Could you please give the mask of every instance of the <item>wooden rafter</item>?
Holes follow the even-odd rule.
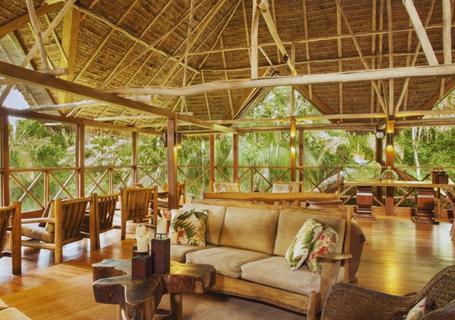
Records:
[[[250,38],[251,42],[250,59],[251,69],[251,74],[250,79],[258,79],[258,40],[259,18],[260,14],[258,8],[258,0],[253,0],[251,27],[251,34]]]
[[[231,117],[234,117],[234,110],[233,103],[232,94],[230,90],[228,90],[228,96],[230,109],[231,113]],[[226,58],[224,52],[222,52],[222,57],[223,65],[225,68],[227,64],[226,62]],[[224,45],[224,44],[222,36],[221,36],[220,41],[220,45],[223,49]],[[228,73],[227,71],[224,72],[225,80],[229,80]]]
[[[415,31],[427,59],[429,65],[438,65],[438,61],[434,52],[431,44],[427,34],[414,5],[413,0],[402,0],[406,10],[410,18]]]
[[[452,64],[452,38],[451,34],[452,12],[452,8],[450,0],[442,0],[443,14],[443,36],[444,64]]]
[[[54,78],[48,75],[0,61],[0,75],[10,79],[23,82],[28,84],[70,93],[86,97],[107,103],[139,111],[166,117],[174,117],[174,114],[168,110],[138,102],[109,93],[106,93],[96,89],[60,79]],[[219,125],[208,124],[204,121],[196,119],[190,116],[184,116],[183,121],[202,127],[210,127],[214,130],[223,132],[227,131],[232,132],[235,130]]]
[[[49,70],[49,65],[47,59],[48,59],[44,44],[43,35],[41,31],[40,23],[36,13],[34,5],[33,0],[26,0],[26,3],[28,11],[30,17],[30,21],[35,39],[38,46],[38,49],[40,54],[41,62],[43,65],[44,72]]]

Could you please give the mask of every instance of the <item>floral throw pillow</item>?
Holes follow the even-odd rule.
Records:
[[[307,258],[313,247],[314,243],[321,233],[323,229],[323,225],[313,219],[308,219],[302,226],[297,233],[290,247],[286,250],[285,258],[292,271],[294,271],[300,268],[303,264]]]
[[[425,313],[426,297],[425,297],[414,306],[408,313],[404,319],[407,320],[420,320],[424,318]]]
[[[177,210],[172,210],[171,215],[170,235],[171,243],[175,244],[197,246],[206,246],[206,231],[208,211],[206,210],[184,210],[181,209]]]
[[[335,252],[337,246],[338,236],[336,232],[332,227],[328,226],[324,226],[323,230],[316,240],[306,262],[307,265],[312,272],[317,273],[321,273],[321,264],[318,262],[317,257],[324,254],[331,254]]]

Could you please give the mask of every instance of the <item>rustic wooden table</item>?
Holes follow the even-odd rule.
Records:
[[[131,275],[131,260],[107,259],[99,263],[93,265],[93,285],[95,300],[100,303],[113,304],[119,305],[119,319],[151,320],[158,311],[157,308],[163,295],[170,293],[170,303],[171,309],[166,319],[180,320],[183,318],[182,311],[182,293],[192,293],[203,294],[210,290],[215,284],[215,280],[216,272],[212,265],[194,264],[182,264],[177,262],[171,261],[171,270],[169,274],[156,274],[144,280],[132,280]]]

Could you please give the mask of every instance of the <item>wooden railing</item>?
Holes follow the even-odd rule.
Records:
[[[75,198],[78,194],[78,183],[79,169],[75,167],[66,167],[62,168],[39,168],[23,169],[11,168],[9,172],[10,188],[10,201],[22,201],[24,211],[35,210],[42,210],[50,200],[59,197]],[[167,171],[165,163],[160,165],[120,166],[93,166],[85,167],[84,174],[84,194],[88,195],[94,192],[104,194],[117,192],[123,187],[138,183],[148,186],[165,184],[167,180]],[[305,192],[338,192],[345,203],[355,203],[355,188],[342,186],[343,177],[347,168],[335,167],[302,166],[296,168],[298,180],[302,182]],[[271,190],[273,181],[290,181],[291,173],[291,166],[238,166],[238,180],[242,191],[258,191],[267,192]],[[200,198],[203,191],[210,191],[210,167],[201,165],[180,165],[178,169],[178,180],[186,184],[186,192]],[[421,179],[415,177],[416,167],[400,166],[396,167],[410,179],[431,181],[431,172],[435,167],[420,167]],[[395,188],[395,206],[408,206],[413,205],[413,189]],[[233,167],[228,165],[215,167],[215,182],[233,181]],[[443,167],[448,172],[450,180],[455,182],[455,167]],[[383,206],[383,200],[376,198],[374,203]],[[443,196],[443,204],[450,205]]]

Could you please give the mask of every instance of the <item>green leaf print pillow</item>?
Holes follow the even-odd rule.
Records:
[[[304,263],[312,249],[313,249],[314,243],[321,233],[323,229],[323,225],[313,219],[308,219],[302,226],[297,233],[293,241],[290,246],[286,251],[285,258],[292,271],[294,271],[300,268]]]
[[[206,246],[206,230],[208,211],[206,210],[186,210],[181,209],[177,210],[172,210],[171,215],[170,236],[171,244],[175,244],[197,246]]]

